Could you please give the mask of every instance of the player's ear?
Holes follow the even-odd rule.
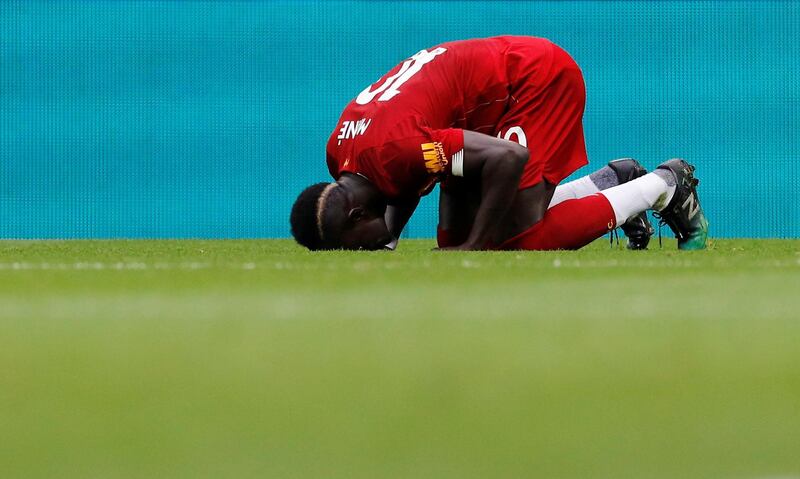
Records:
[[[364,218],[366,213],[364,208],[360,206],[356,206],[351,209],[348,213],[348,219],[354,223],[359,221]]]

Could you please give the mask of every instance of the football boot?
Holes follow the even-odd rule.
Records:
[[[627,248],[633,250],[642,250],[647,248],[651,237],[654,233],[654,229],[647,215],[646,211],[633,216],[620,226],[628,239]],[[632,158],[623,158],[609,162],[608,165],[616,174],[620,185],[645,175],[647,171],[639,162]]]
[[[694,175],[695,168],[683,159],[671,159],[656,168],[668,170],[676,177],[676,190],[669,204],[661,212],[653,213],[655,217],[660,219],[660,225],[666,224],[670,227],[678,241],[678,248],[682,250],[698,250],[707,248],[708,222],[699,201],[697,190],[699,181]]]

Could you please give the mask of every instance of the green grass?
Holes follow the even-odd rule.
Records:
[[[717,241],[708,252],[677,252],[672,242],[662,250],[627,252],[599,242],[580,252],[432,253],[432,242],[406,241],[396,253],[306,253],[287,241],[132,241],[0,242],[0,478],[169,478],[270,477],[291,478],[735,478],[800,477],[800,241]]]

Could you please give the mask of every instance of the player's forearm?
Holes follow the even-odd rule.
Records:
[[[410,201],[409,202],[395,205],[389,205],[387,208],[385,218],[387,227],[389,231],[396,239],[399,238],[402,231],[415,210],[420,200],[418,199]]]
[[[482,200],[469,236],[463,249],[482,249],[491,238],[496,229],[499,222],[506,214],[513,203],[527,157],[511,154],[493,161],[487,162],[484,166],[482,174]]]

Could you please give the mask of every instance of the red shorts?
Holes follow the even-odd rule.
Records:
[[[530,150],[530,158],[524,170],[519,189],[525,189],[545,180],[554,185],[588,163],[582,124],[586,96],[583,76],[578,66],[568,53],[553,43],[542,39],[536,39],[532,42],[519,41],[511,43],[506,54],[506,63],[511,89],[512,102],[497,126],[497,131],[502,138],[518,142]],[[542,48],[542,42],[546,42],[548,48]]]

